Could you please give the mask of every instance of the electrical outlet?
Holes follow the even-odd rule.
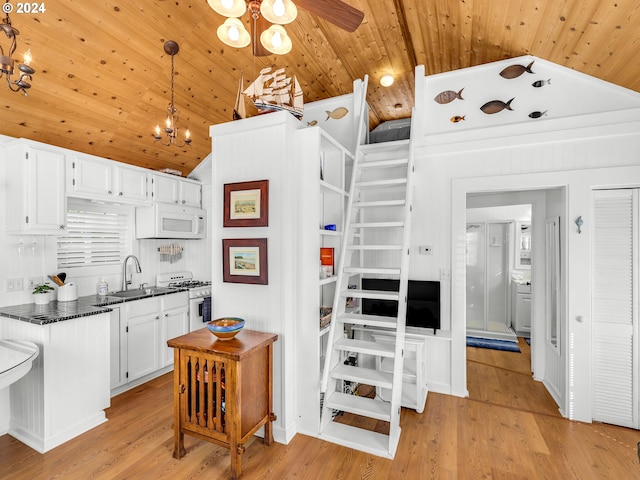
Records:
[[[11,278],[7,280],[6,292],[12,292],[19,291],[23,290],[24,286],[23,285],[23,279],[21,278]]]
[[[28,287],[31,291],[32,290],[36,287],[35,286],[43,283],[43,277],[39,277],[35,276],[37,277],[29,277],[28,280]]]

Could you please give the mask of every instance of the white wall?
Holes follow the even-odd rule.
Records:
[[[601,185],[623,186],[640,184],[640,163],[637,153],[640,149],[640,112],[636,109],[611,115],[605,114],[599,117],[600,126],[593,117],[587,123],[573,118],[573,128],[567,130],[568,120],[559,121],[559,131],[511,135],[507,127],[502,137],[449,144],[435,137],[419,138],[415,153],[422,201],[418,202],[414,211],[420,215],[421,222],[414,222],[413,243],[434,245],[434,255],[412,257],[412,268],[436,276],[439,269],[451,269],[451,317],[442,325],[450,325],[452,337],[452,354],[450,360],[452,371],[452,394],[466,396],[465,309],[465,243],[466,197],[469,192],[489,192],[513,190],[534,190],[567,187],[566,218],[571,219],[581,214],[587,226],[589,221],[589,200],[591,188]],[[562,347],[573,363],[564,366],[564,379],[570,370],[575,382],[566,392],[562,410],[573,419],[591,421],[590,347],[591,342],[590,301],[589,235],[585,228],[580,236],[569,226],[565,239],[567,283],[566,333]],[[580,315],[586,319],[581,324],[574,319]],[[542,241],[536,235],[534,242]]]
[[[212,197],[207,207],[212,213],[212,266],[213,317],[233,316],[245,318],[247,329],[278,334],[278,340],[274,343],[273,389],[274,411],[278,418],[273,427],[275,440],[281,443],[288,443],[295,433],[295,333],[297,290],[296,279],[296,198],[297,186],[293,165],[298,160],[293,151],[293,134],[301,124],[286,112],[280,112],[211,127],[212,147]],[[224,184],[269,179],[269,221],[267,227],[223,228],[223,204]],[[222,239],[266,237],[268,246],[268,285],[258,285],[224,282],[222,268]]]

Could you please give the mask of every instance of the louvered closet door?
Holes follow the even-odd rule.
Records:
[[[593,420],[639,429],[638,421],[639,401],[638,390],[638,262],[638,189],[594,191],[593,276],[592,303],[594,338],[593,346],[594,402]]]

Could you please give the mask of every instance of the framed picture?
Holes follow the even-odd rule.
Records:
[[[268,226],[268,194],[269,180],[262,180],[258,181],[233,183],[224,185],[224,212],[223,227],[257,227]]]
[[[268,284],[267,238],[257,238],[255,239],[223,239],[223,281],[234,283],[260,284],[264,285]]]

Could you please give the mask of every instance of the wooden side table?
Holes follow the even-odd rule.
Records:
[[[245,449],[244,445],[259,428],[264,426],[264,444],[271,445],[273,441],[272,423],[277,418],[272,412],[272,379],[273,345],[278,335],[247,330],[243,330],[231,340],[219,340],[205,328],[167,341],[168,346],[174,348],[174,434],[175,444],[173,456],[178,459],[185,455],[184,440],[185,433],[230,449],[231,465],[230,479],[235,480],[241,475],[241,456]]]

